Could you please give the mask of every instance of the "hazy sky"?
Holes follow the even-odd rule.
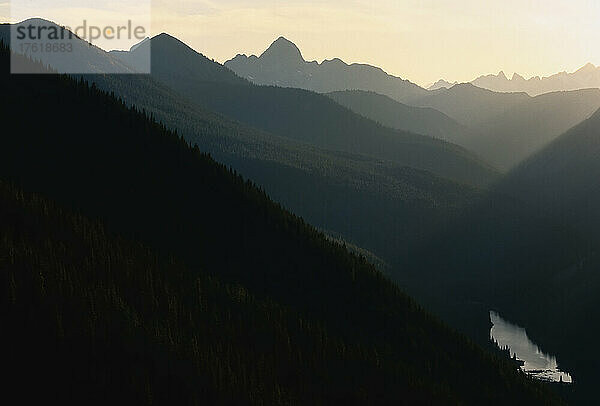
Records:
[[[441,78],[462,81],[472,80],[479,75],[503,70],[509,75],[516,71],[526,76],[551,74],[564,70],[573,71],[588,62],[600,65],[600,0],[290,0],[153,0],[153,33],[169,32],[211,58],[223,62],[239,53],[259,54],[281,34],[296,43],[307,60],[321,60],[339,57],[347,62],[361,62],[376,65],[391,73],[424,85]],[[8,3],[0,1],[0,20],[9,21]],[[61,23],[60,12],[52,18]]]

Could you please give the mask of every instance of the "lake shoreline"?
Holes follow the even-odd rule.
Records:
[[[573,377],[567,372],[560,369],[556,356],[543,352],[538,345],[531,340],[527,334],[526,329],[511,323],[501,317],[499,313],[491,309],[489,313],[491,326],[490,331],[490,339],[501,349],[508,351],[508,355],[512,358],[520,365],[520,369],[528,375],[535,379],[546,382],[553,383],[573,384]]]

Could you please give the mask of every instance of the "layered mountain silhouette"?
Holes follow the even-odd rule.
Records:
[[[521,164],[505,179],[501,182],[501,188],[505,193],[517,196],[532,206],[540,208],[547,217],[559,218],[563,221],[597,235],[600,228],[600,213],[597,209],[600,197],[598,186],[598,178],[600,174],[600,163],[597,159],[600,155],[600,111],[596,111],[591,117],[559,137],[548,146]]]
[[[510,107],[502,113],[475,128],[479,136],[471,139],[471,143],[463,144],[498,167],[507,170],[512,168],[550,143],[569,129],[590,117],[600,106],[600,89],[586,89],[574,91],[549,93],[532,98]]]
[[[225,65],[240,75],[255,83],[309,89],[322,92],[333,89],[333,99],[357,113],[391,128],[425,134],[460,145],[474,152],[484,160],[503,170],[508,170],[570,128],[585,119],[600,106],[592,92],[557,93],[539,98],[532,98],[526,89],[519,92],[495,91],[487,89],[485,83],[452,84],[446,81],[439,81],[427,91],[423,89],[410,97],[398,96],[392,85],[379,86],[365,85],[360,77],[348,77],[341,73],[347,66],[338,60],[326,61],[322,64],[306,62],[297,46],[284,38],[280,38],[260,57],[239,55]],[[577,75],[593,77],[593,70],[591,65],[577,71]],[[323,76],[330,66],[340,66],[339,72],[333,77]],[[395,104],[377,95],[387,96],[400,104]],[[499,80],[505,79],[504,74],[499,74]],[[347,84],[340,84],[342,78]]]
[[[140,111],[83,81],[60,75],[9,75],[9,50],[0,46],[0,87],[3,92],[0,111],[15,122],[0,139],[0,222],[3,305],[2,329],[12,351],[2,360],[11,372],[4,395],[18,397],[26,403],[52,399],[63,404],[100,404],[113,403],[150,404],[378,404],[561,404],[545,386],[527,379],[512,362],[487,354],[431,317],[363,259],[352,255],[268,198],[265,193]],[[24,60],[42,73],[44,65]],[[206,123],[205,132],[220,123]],[[67,113],[70,120],[56,120]]]
[[[275,199],[323,230],[342,236],[345,240],[371,251],[385,261],[397,264],[399,259],[410,253],[415,244],[456,212],[461,210],[482,193],[476,189],[435,175],[430,172],[405,166],[408,161],[399,159],[385,160],[363,154],[317,148],[305,142],[259,129],[213,112],[199,98],[195,101],[174,90],[158,78],[144,75],[93,75],[86,77],[98,87],[121,97],[129,104],[153,114],[155,118],[176,130],[187,140],[261,185]],[[230,99],[229,91],[260,89],[197,53],[179,42],[173,49],[188,53],[194,58],[187,61],[197,74],[197,77],[184,68],[176,83],[181,87],[186,76],[205,79],[197,81],[213,89],[209,95],[215,101],[220,93]],[[411,162],[420,162],[424,157],[433,164],[441,156],[428,153],[430,144],[443,155],[454,156],[456,151],[463,155],[464,150],[423,136],[403,134],[398,145],[406,145],[405,153],[414,155]],[[352,123],[369,121],[352,114],[326,97],[292,89],[284,89],[292,95],[308,95],[323,100],[337,112],[344,112],[338,117],[342,122],[350,117]],[[176,52],[171,51],[161,58],[157,52],[156,67],[165,62],[177,60]],[[285,101],[287,108],[294,109],[293,98],[286,99],[275,93],[278,103]],[[369,122],[365,135],[382,130],[374,122]],[[485,183],[497,179],[497,172],[484,169],[493,175]],[[467,169],[463,172],[471,178],[478,171]],[[176,40],[164,35],[159,37],[169,43]],[[312,116],[305,113],[302,120],[311,122]],[[392,273],[396,279],[400,274],[396,266]],[[320,120],[326,120],[326,114],[319,112]],[[455,172],[440,171],[446,177]],[[399,133],[385,130],[396,137]]]
[[[565,92],[555,92],[532,97],[525,93],[502,93],[480,88],[470,84],[460,84],[447,89],[441,88],[413,102],[414,105],[432,108],[444,113],[459,123],[471,130],[470,135],[454,141],[479,155],[486,161],[503,170],[509,170],[526,158],[539,150],[564,132],[587,118],[600,107],[600,89],[588,89]]]
[[[441,79],[427,87],[427,90],[431,91],[440,89],[444,88],[448,89],[459,83],[457,82],[452,83],[442,79]]]
[[[183,51],[193,59],[182,56],[196,73],[182,68],[182,74],[175,73],[177,90],[161,77],[141,75],[94,75],[86,77],[98,87],[121,97],[129,104],[145,110],[189,141],[259,184],[277,201],[321,229],[342,237],[346,241],[369,250],[389,264],[388,274],[397,281],[402,279],[403,269],[401,264],[420,242],[481,196],[481,192],[473,187],[447,180],[462,166],[459,160],[442,170],[446,156],[460,157],[465,151],[450,144],[436,141],[429,137],[392,131],[350,112],[327,97],[296,89],[267,89],[272,92],[250,101],[260,107],[263,100],[274,96],[274,102],[290,111],[299,110],[299,118],[294,118],[300,127],[294,135],[308,137],[313,129],[326,136],[317,123],[312,122],[316,116],[331,133],[343,140],[345,133],[326,121],[329,116],[352,127],[358,123],[364,131],[364,143],[370,134],[379,137],[384,133],[396,138],[397,150],[409,157],[410,162],[401,155],[389,160],[362,153],[349,153],[345,149],[354,145],[341,143],[342,150],[317,148],[300,138],[291,137],[276,127],[277,133],[258,128],[250,118],[222,109],[226,113],[216,114],[210,107],[216,101],[236,102],[241,88],[247,97],[265,88],[252,85],[179,42],[171,49]],[[170,67],[160,67],[178,60],[176,52],[156,53],[153,44],[153,72],[169,72]],[[487,344],[487,314],[478,310],[475,323],[479,326],[474,333],[480,336],[482,344]],[[431,172],[406,166],[410,163],[428,162],[440,171],[438,177]],[[295,100],[309,104],[318,99],[316,114],[307,114]],[[465,167],[464,173],[471,179],[480,171]],[[166,35],[155,38],[170,44],[174,39]],[[493,169],[485,184],[497,179],[498,175]],[[356,128],[349,128],[350,139],[356,136]],[[186,76],[192,79],[184,89]],[[258,116],[267,123],[269,116]]]
[[[585,349],[594,344],[599,332],[598,326],[588,321],[600,318],[598,293],[600,286],[600,276],[598,272],[600,261],[598,249],[600,242],[600,189],[598,182],[600,175],[600,109],[588,119],[566,132],[541,151],[525,161],[497,186],[499,191],[523,201],[530,211],[572,231],[562,238],[547,243],[561,255],[560,265],[538,273],[544,278],[537,278],[537,287],[531,290],[527,299],[516,303],[512,310],[512,314],[520,314],[518,309],[527,309],[518,316],[545,345],[560,354],[564,365],[577,371],[580,376],[580,389],[576,401],[584,405],[595,397],[600,359],[596,354],[589,354]],[[569,249],[570,239],[577,241],[576,250]]]
[[[375,92],[349,91],[338,93],[336,101],[357,113],[394,129],[424,134],[460,145],[474,152],[484,160],[501,169],[509,169],[559,135],[586,118],[600,106],[592,93],[584,91],[571,93],[559,93],[533,99],[525,93],[505,93],[489,91],[470,84],[461,84],[428,92],[411,100],[411,106],[396,105],[376,96]],[[231,90],[212,96],[218,89],[207,90],[188,87],[187,78],[218,87],[219,83],[249,85],[248,81],[243,80],[174,38],[165,34],[145,43],[137,52],[144,54],[144,46],[156,46],[159,56],[154,58],[155,77],[189,98],[211,109],[270,132],[306,142],[307,131],[313,137],[308,141],[316,146],[334,150],[340,148],[340,143],[327,141],[335,132],[321,133],[328,126],[320,124],[309,131],[304,118],[294,127],[289,126],[291,108],[284,108],[285,103],[268,112],[261,108],[261,98],[276,99],[278,94],[284,99],[295,93],[294,101],[313,99],[313,120],[333,107],[315,108],[325,101],[315,95],[305,94],[293,89],[283,90],[260,88],[249,93],[247,85],[244,92],[252,96],[253,101],[238,97],[229,101],[224,100],[225,95],[232,96],[241,89]],[[295,45],[281,38],[261,56],[271,68],[265,75],[273,78],[287,70],[286,66],[303,60],[301,54]],[[464,177],[456,177],[449,172],[419,163],[402,161],[410,166],[428,170],[440,175],[463,181]],[[136,51],[111,53],[134,68]],[[341,140],[345,152],[369,153],[369,145],[349,148],[348,139]],[[285,127],[278,127],[272,117],[280,117],[279,109],[286,112],[281,118]],[[390,155],[378,151],[375,156],[390,160]],[[165,61],[181,58],[181,64],[167,64]],[[342,94],[353,95],[351,104],[349,99],[342,101]],[[178,70],[169,73],[168,82],[163,71]],[[330,122],[349,121],[341,117]],[[365,128],[361,132],[365,134],[374,132]],[[378,99],[377,109],[370,103]]]
[[[455,295],[468,297],[474,303],[485,302],[519,324],[527,326],[528,334],[548,352],[558,354],[561,367],[575,373],[577,386],[573,404],[588,404],[596,395],[600,356],[588,352],[600,332],[598,325],[589,322],[600,317],[598,294],[600,284],[598,247],[600,243],[600,188],[597,183],[600,173],[600,110],[588,119],[572,128],[518,166],[492,188],[489,195],[470,210],[469,214],[458,220],[446,231],[429,240],[415,260],[419,263],[410,267],[419,276],[413,280],[416,286],[426,273],[432,282],[422,287],[431,295],[431,302],[437,302],[449,290]],[[427,257],[428,252],[436,252],[436,258]]]
[[[499,93],[477,87],[471,84],[457,84],[448,89],[444,88],[429,92],[422,97],[409,103],[421,107],[430,107],[442,112],[464,125],[472,127],[477,127],[488,120],[501,114],[511,107],[530,98],[526,93]]]
[[[600,88],[600,68],[590,63],[584,66],[573,73],[563,72],[546,77],[540,77],[538,76],[527,79],[515,72],[510,80],[503,71],[496,75],[488,75],[482,76],[470,82],[479,87],[500,92],[525,92],[532,96],[536,96],[544,93],[594,88]]]
[[[600,68],[591,63],[589,63],[574,72],[569,73],[565,71],[545,77],[536,76],[526,79],[521,75],[514,72],[510,80],[502,70],[497,74],[483,75],[469,82],[474,85],[481,88],[497,92],[523,92],[532,96],[536,96],[547,93],[595,88],[600,88]],[[459,83],[456,82],[452,83],[442,79],[436,82],[426,89],[431,91],[444,88],[448,89]]]
[[[261,56],[248,56],[240,54],[225,63],[225,66],[240,76],[260,85],[269,85],[298,88],[323,93],[348,90],[358,90],[371,91],[388,96],[400,102],[405,102],[426,93],[424,89],[413,83],[388,74],[381,69],[373,66],[362,64],[347,64],[338,58],[323,61],[322,63],[305,61],[297,45],[280,36]]]
[[[246,81],[240,84],[230,83],[232,73],[169,36],[161,35],[152,39],[153,70],[152,83],[140,83],[141,78],[105,77],[90,78],[102,88],[124,96],[127,100],[152,112],[161,120],[176,129],[185,137],[260,184],[276,199],[320,228],[340,234],[350,242],[370,250],[385,261],[396,264],[422,238],[478,197],[481,191],[443,178],[455,178],[459,169],[472,180],[484,168],[486,183],[497,179],[498,174],[467,153],[466,158],[477,165],[473,169],[462,165],[463,149],[425,136],[394,131],[352,113],[325,96],[302,90],[255,86]],[[171,49],[181,49],[186,55],[180,57],[197,67],[195,75],[177,73],[176,56],[169,53]],[[204,81],[202,67],[224,69],[223,83]],[[207,113],[207,109],[217,110],[222,116]],[[429,164],[432,171],[423,171],[423,163]],[[175,94],[163,90],[164,86],[176,90]],[[446,157],[458,158],[453,164]],[[166,58],[159,50],[165,48]],[[196,63],[187,58],[197,58]]]
[[[144,41],[135,46],[129,51],[112,51],[107,54],[116,58],[136,69],[138,68],[138,56],[148,54],[148,49],[152,53],[156,52],[151,59],[152,67],[157,67],[168,65],[173,66],[173,80],[185,81],[188,76],[191,81],[195,80],[207,83],[216,83],[240,85],[248,85],[249,82],[241,78],[231,71],[214,62],[203,55],[198,53],[182,42],[167,34],[164,33]]]
[[[78,212],[125,236],[123,241],[97,231],[80,236],[77,229],[41,230],[32,222],[23,238],[10,239],[11,243],[27,241],[21,259],[35,247],[48,256],[53,251],[39,241],[26,239],[32,234],[73,235],[72,243],[79,246],[92,240],[123,253],[119,268],[137,258],[174,257],[183,263],[173,275],[192,269],[220,300],[210,302],[214,313],[193,313],[198,317],[223,316],[246,308],[250,315],[237,324],[207,323],[205,329],[236,334],[232,342],[218,338],[231,351],[222,361],[260,366],[260,335],[277,337],[269,346],[302,341],[290,350],[317,366],[294,361],[288,369],[269,357],[266,368],[246,376],[228,372],[215,390],[203,382],[203,389],[234,402],[245,399],[301,399],[305,392],[290,376],[290,370],[315,374],[322,368],[324,382],[330,382],[334,399],[315,394],[322,404],[376,403],[397,393],[386,393],[376,382],[392,382],[405,396],[431,404],[447,404],[447,395],[461,404],[519,403],[524,397],[530,404],[551,402],[537,385],[533,395],[514,373],[515,365],[491,367],[471,345],[449,337],[440,325],[421,322],[428,317],[416,308],[406,319],[393,285],[376,271],[284,210],[283,206],[329,234],[371,252],[386,262],[388,275],[458,328],[473,329],[487,344],[487,310],[495,308],[532,329],[537,340],[563,356],[578,381],[593,383],[598,359],[568,345],[574,342],[591,348],[596,331],[580,315],[596,316],[597,264],[595,163],[598,114],[560,138],[559,134],[590,116],[598,107],[598,90],[585,90],[530,96],[525,93],[500,93],[465,84],[423,92],[404,103],[372,90],[344,90],[321,94],[280,84],[256,85],[254,77],[241,77],[165,33],[126,51],[93,54],[99,64],[115,61],[136,70],[138,52],[152,46],[152,75],[84,75],[93,87],[63,77],[52,83],[29,77],[5,79],[3,90],[8,97],[4,113],[17,118],[31,103],[43,104],[51,117],[57,104],[79,119],[61,124],[43,120],[23,120],[28,137],[3,138],[0,165],[18,186],[1,189],[11,209],[5,219],[22,212],[23,194],[31,191],[44,195],[30,199],[43,207],[34,216],[47,216],[49,204],[62,204],[68,217]],[[265,322],[244,347],[235,347],[255,320],[272,320],[276,311],[264,310],[269,303],[280,306],[292,322],[308,320],[325,327],[298,333]],[[260,58],[276,72],[295,64],[322,67],[330,64],[306,63],[297,47],[282,38]],[[189,339],[187,323],[178,318],[165,342],[156,365],[179,365],[173,351],[188,351],[176,339]],[[148,284],[113,274],[110,281],[128,294],[115,300],[153,319],[152,313],[136,302],[136,291],[150,289]],[[476,155],[507,169],[550,143],[549,147],[518,168],[492,190],[485,190],[501,176]],[[161,397],[177,382],[182,398],[193,392],[185,383],[197,381],[197,371],[167,376]],[[171,299],[195,302],[194,281],[169,279],[177,288]],[[116,319],[144,340],[148,337],[128,311],[116,311]],[[435,373],[440,365],[447,371],[487,371],[483,376],[467,374],[470,383]],[[319,358],[309,358],[314,348],[347,367],[337,375]],[[415,325],[422,346],[415,349],[433,358],[410,358],[415,346],[403,334]],[[58,291],[72,287],[63,267],[52,276]],[[437,359],[435,333],[452,343]],[[214,357],[214,369],[199,378],[217,379],[224,364]],[[339,356],[338,349],[354,346],[375,350]],[[342,344],[338,347],[310,346],[324,336]],[[96,254],[86,251],[67,260],[89,263]],[[234,171],[254,180],[279,206]],[[276,389],[255,392],[257,379]],[[210,357],[214,351],[210,346],[190,357]],[[74,130],[95,123],[87,138]],[[78,308],[90,298],[76,296],[71,307]],[[381,322],[386,326],[398,324],[407,330],[380,330]],[[126,356],[137,346],[119,342]],[[218,165],[197,150],[205,152],[233,169]],[[69,274],[78,281],[82,271],[69,268]],[[56,256],[30,260],[52,264]],[[359,314],[359,323],[353,323],[357,308],[370,310]],[[35,314],[42,321],[55,319],[42,312]],[[352,73],[356,67],[331,62]],[[303,379],[300,384],[315,389],[314,382]],[[32,64],[35,70],[47,71],[43,64]],[[98,88],[123,99],[119,103]],[[349,380],[359,384],[345,392]],[[351,361],[359,353],[360,367]],[[158,281],[166,275],[152,271]],[[475,359],[476,368],[463,363]],[[19,290],[29,282],[19,279]]]
[[[162,34],[133,51],[132,58],[146,46],[152,46],[152,77],[165,84],[193,102],[251,126],[276,135],[328,150],[368,156],[427,171],[459,182],[480,186],[486,185],[498,175],[495,171],[465,149],[431,137],[389,129],[348,110],[324,95],[300,89],[255,85],[238,77],[228,69],[208,59],[173,37]],[[283,47],[288,52],[281,52],[279,44],[273,52],[267,50],[266,59],[282,56],[286,60],[297,56],[289,43]]]
[[[62,73],[89,73],[93,74],[98,73],[133,73],[136,71],[129,65],[124,63],[119,59],[108,54],[103,50],[73,35],[72,38],[65,34],[65,39],[57,42],[61,44],[70,45],[71,52],[37,52],[33,56],[44,65]],[[0,39],[10,45],[11,26],[14,31],[22,28],[26,30],[33,26],[33,33],[37,32],[38,27],[44,27],[44,33],[48,33],[50,28],[55,28],[59,33],[64,28],[53,22],[38,18],[32,18],[14,25],[6,24],[0,24]],[[145,54],[145,66],[142,59],[138,62],[141,71],[147,71],[148,67],[148,54]],[[25,64],[26,65],[14,67],[24,73],[33,73],[22,70],[32,66]],[[65,29],[66,34],[71,32]]]
[[[476,136],[473,130],[459,123],[440,111],[430,108],[416,107],[400,103],[388,97],[373,92],[357,91],[342,91],[328,94],[333,100],[355,112],[380,123],[388,127],[412,132],[420,134],[425,134],[460,145],[466,146],[473,142],[472,138]]]
[[[336,92],[328,95],[339,103],[360,114],[389,127],[431,135],[465,147],[500,169],[508,170],[545,146],[568,129],[586,119],[600,107],[600,89],[591,89],[567,92],[549,93],[532,98],[528,97],[520,97],[505,103],[500,93],[487,93],[488,112],[494,110],[492,115],[483,110],[486,106],[483,97],[477,96],[488,92],[469,85],[464,85],[471,94],[466,96],[467,92],[452,94],[450,101],[462,97],[465,106],[471,105],[478,116],[488,116],[485,122],[467,121],[471,125],[461,124],[437,110],[430,108],[419,108],[402,104],[376,93],[356,91]],[[452,104],[444,104],[441,99],[446,96],[441,94],[439,99],[431,98],[429,102],[442,110],[447,109],[451,114],[462,115]]]

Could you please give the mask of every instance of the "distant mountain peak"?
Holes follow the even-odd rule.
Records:
[[[201,53],[192,48],[188,45],[179,39],[167,33],[164,32],[151,38],[150,42],[144,41],[140,44],[151,44],[153,52],[160,52],[158,51],[167,52],[173,52],[177,50],[185,52],[190,55],[194,55],[198,54],[208,61],[208,58]]]
[[[532,96],[553,92],[577,90],[589,88],[600,88],[600,68],[591,63],[589,63],[572,73],[565,71],[546,77],[535,76],[527,79],[515,72],[509,81],[502,70],[496,75],[493,74],[481,76],[471,82],[476,86],[498,92],[525,92]]]
[[[587,63],[587,64],[576,71],[576,73],[583,73],[594,72],[598,69],[597,68],[594,64],[590,63]]]
[[[275,59],[286,62],[304,62],[304,60],[300,50],[294,43],[282,36],[273,42],[270,46],[260,57],[260,59]]]
[[[457,84],[459,83],[457,82],[450,82],[444,79],[441,79],[427,87],[427,90],[433,91],[434,90],[442,89],[443,88],[448,89],[452,87]]]
[[[142,41],[132,46],[129,51],[132,52],[134,51],[140,47],[150,42],[152,40],[148,37],[145,37]]]
[[[52,21],[42,18],[37,17],[33,17],[24,20],[18,24],[42,24],[55,25],[59,25]]]
[[[300,50],[293,42],[282,36],[273,42],[266,51],[258,57],[239,54],[234,58],[226,62],[225,66],[241,77],[247,79],[256,84],[283,87],[299,88],[320,93],[326,93],[354,89],[374,91],[402,102],[422,97],[426,94],[426,90],[413,83],[398,77],[388,74],[382,69],[378,67],[360,63],[346,63],[341,58],[325,59],[320,63],[316,61],[306,61]]]
[[[163,32],[151,38],[152,41],[168,41],[181,42],[179,39],[167,33]]]
[[[186,45],[182,41],[175,37],[169,34],[163,32],[151,38],[150,41],[153,47],[158,45],[163,46],[168,46],[179,45],[177,46]],[[145,43],[143,40],[141,44]]]
[[[295,44],[283,36],[279,36],[277,40],[274,41],[274,44],[281,44],[293,46],[295,47]]]

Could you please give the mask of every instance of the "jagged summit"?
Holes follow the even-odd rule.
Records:
[[[365,64],[348,63],[339,58],[326,59],[320,63],[316,61],[306,61],[298,47],[285,37],[281,36],[270,45],[259,57],[239,54],[224,65],[241,77],[249,80],[256,84],[284,87],[298,88],[323,93],[348,90],[356,90],[373,91],[387,96],[401,102],[406,102],[423,96],[427,93],[426,90],[406,80],[388,74],[381,68]]]
[[[575,72],[578,73],[588,73],[595,72],[597,68],[594,64],[591,63],[588,63]]]
[[[439,80],[428,87],[427,86],[427,90],[434,91],[432,90],[444,89],[442,88],[448,89],[452,87],[457,84],[459,83],[457,82],[450,82],[444,79]]]
[[[571,73],[564,71],[550,76],[544,77],[535,76],[527,79],[516,73],[515,73],[510,81],[502,71],[497,75],[489,75],[481,76],[471,82],[479,87],[498,92],[525,92],[532,96],[535,96],[551,92],[579,90],[589,88],[600,88],[600,68],[590,62],[576,71]]]
[[[280,36],[277,40],[273,42],[267,50],[261,54],[260,58],[261,60],[268,59],[274,59],[278,60],[282,62],[304,62],[304,60],[300,50],[295,44],[284,37]]]
[[[151,42],[151,41],[150,37],[146,37],[140,42],[132,46],[129,51],[132,52],[141,47]]]

